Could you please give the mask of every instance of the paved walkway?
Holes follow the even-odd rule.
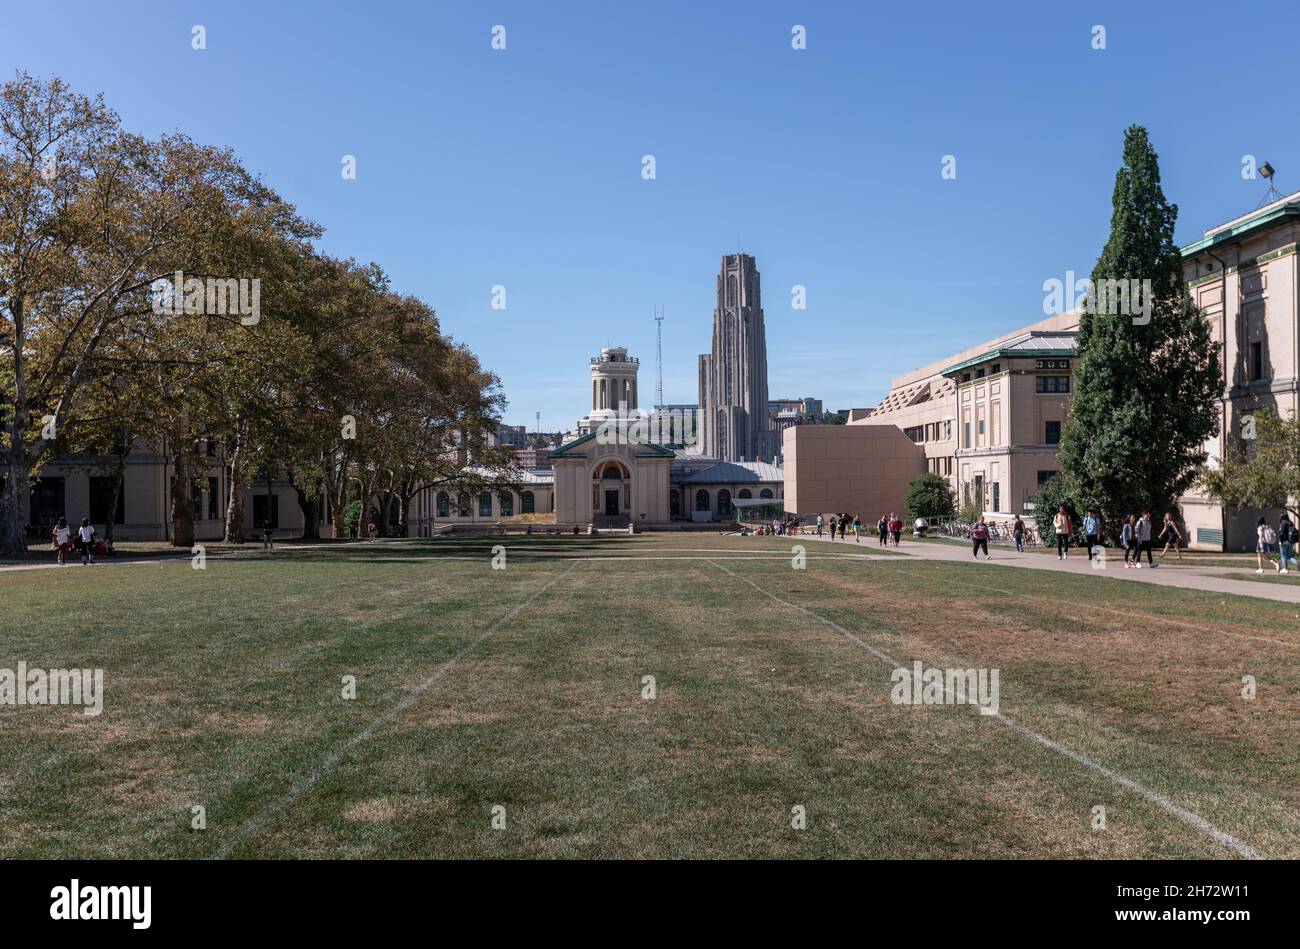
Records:
[[[1014,549],[990,543],[990,563],[1000,566],[1101,576],[1119,580],[1254,597],[1288,603],[1300,603],[1300,575],[1291,583],[1267,583],[1244,579],[1227,579],[1222,575],[1235,573],[1254,576],[1254,567],[1210,566],[1174,566],[1166,565],[1155,568],[1124,569],[1121,549],[1107,548],[1106,568],[1094,569],[1089,563],[1085,549],[1074,548],[1066,560],[1059,560],[1054,554],[1033,552],[1016,553]],[[901,545],[890,550],[907,556],[925,560],[972,563],[972,555],[969,542],[927,541],[904,540]],[[832,542],[865,552],[877,547],[876,537],[864,538],[860,545],[850,539]],[[818,538],[814,535],[802,535],[801,539],[832,543],[826,538]],[[984,564],[986,559],[981,555],[978,562]]]

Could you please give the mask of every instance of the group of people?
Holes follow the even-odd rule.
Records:
[[[754,532],[759,536],[776,536],[793,535],[799,531],[799,520],[797,515],[790,515],[773,518],[770,525],[760,525]]]
[[[1294,562],[1300,569],[1300,562],[1295,555],[1295,546],[1300,536],[1288,513],[1283,512],[1276,529],[1267,524],[1266,520],[1262,515],[1257,522],[1257,574],[1263,573],[1265,560],[1281,575],[1289,574],[1289,565]],[[1275,562],[1270,555],[1276,550],[1280,556]]]
[[[1120,533],[1120,541],[1124,551],[1124,568],[1142,569],[1141,558],[1145,552],[1148,568],[1160,566],[1153,560],[1153,526],[1150,511],[1144,511],[1140,514],[1129,514],[1124,517]],[[1071,505],[1061,504],[1053,519],[1057,545],[1058,559],[1066,559],[1076,527],[1076,515]],[[1100,555],[1096,550],[1101,547],[1101,519],[1095,510],[1089,509],[1079,525],[1083,535],[1089,561]],[[1180,561],[1182,557],[1183,536],[1172,513],[1164,514],[1161,530],[1154,535],[1155,539],[1164,541],[1161,557],[1173,549]]]
[[[59,565],[66,565],[68,552],[76,547],[81,553],[83,565],[93,564],[97,552],[103,555],[112,555],[111,541],[101,539],[87,518],[82,518],[79,527],[74,530],[69,526],[65,517],[60,517],[51,533],[51,544],[57,552]]]
[[[840,540],[846,540],[848,533],[852,532],[856,543],[860,543],[863,530],[863,523],[860,515],[844,513],[831,514],[828,519],[820,513],[816,516],[815,527],[816,536],[821,537],[828,526],[830,539],[835,541],[837,533]],[[900,542],[903,526],[903,521],[892,512],[887,515],[882,515],[876,525],[880,546],[888,546],[891,536],[896,547]]]

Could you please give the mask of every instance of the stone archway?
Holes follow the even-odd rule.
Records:
[[[592,521],[599,527],[623,527],[631,521],[632,491],[632,470],[626,463],[614,458],[608,458],[597,462],[591,471],[592,498]]]

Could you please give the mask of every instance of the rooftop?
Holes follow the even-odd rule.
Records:
[[[994,347],[943,370],[944,376],[996,358],[1055,357],[1070,357],[1076,355],[1077,332],[1040,332],[1030,331],[1003,342]]]

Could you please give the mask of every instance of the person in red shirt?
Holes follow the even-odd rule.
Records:
[[[982,548],[987,560],[990,558],[988,547],[989,528],[983,515],[971,526],[971,535],[973,546],[973,558],[978,560],[978,554]]]

